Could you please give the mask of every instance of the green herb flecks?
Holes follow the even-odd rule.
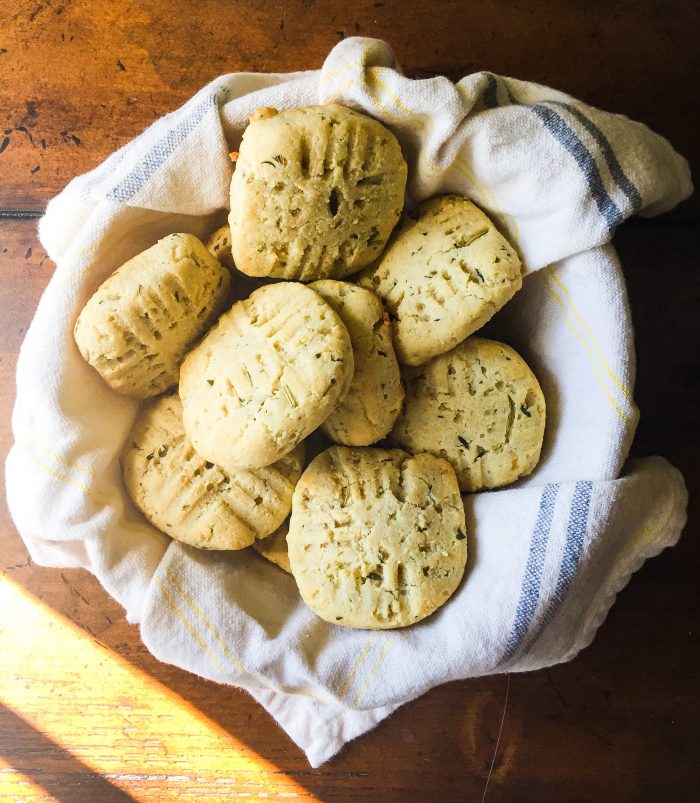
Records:
[[[508,398],[509,406],[509,411],[505,435],[505,443],[509,443],[510,439],[511,432],[515,417],[515,404],[511,396],[509,394]]]
[[[461,436],[457,436],[457,438],[459,442],[462,446],[463,447],[468,449],[470,445],[470,444],[465,438]]]
[[[465,540],[466,538],[466,534],[460,529],[458,529],[455,537],[456,537],[457,540]]]
[[[367,245],[375,245],[383,244],[383,240],[379,239],[379,231],[376,227],[372,227],[369,237],[367,239]]]
[[[458,247],[467,247],[474,243],[477,240],[484,236],[488,233],[488,227],[476,231],[471,237],[466,238],[466,240],[456,246]]]

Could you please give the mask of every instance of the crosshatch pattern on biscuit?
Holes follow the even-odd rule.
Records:
[[[226,298],[230,283],[230,274],[207,250],[197,238],[189,234],[172,234],[124,264],[101,285],[80,314],[75,327],[75,340],[85,360],[97,370],[112,389],[125,395],[142,398],[158,395],[177,384],[180,364],[187,349],[211,324]]]
[[[185,432],[182,422],[182,406],[177,394],[158,399],[140,415],[131,433],[122,457],[125,486],[137,506],[154,525],[172,537],[196,547],[210,549],[241,549],[275,531],[289,514],[293,491],[302,471],[304,448],[300,446],[275,464],[265,468],[228,471],[198,456]]]
[[[355,446],[367,446],[380,440],[388,434],[400,412],[404,394],[399,367],[393,347],[390,323],[381,303],[374,293],[347,282],[332,280],[321,280],[310,285],[336,311],[348,330],[352,345],[354,360],[354,374],[349,390],[336,408],[322,424],[322,429],[334,443]]]
[[[486,323],[522,287],[521,264],[516,253],[486,216],[467,199],[456,196],[440,196],[423,202],[401,220],[385,251],[375,265],[369,267],[360,274],[357,283],[374,291],[387,306],[394,326],[394,343],[400,362],[410,365],[422,364],[432,357],[449,350]]]
[[[295,491],[288,539],[290,564],[304,601],[326,621],[353,627],[382,629],[406,626],[430,615],[454,593],[464,572],[467,551],[464,509],[454,471],[447,462],[428,454],[412,456],[398,449],[332,447],[315,459],[302,476]]]
[[[181,373],[180,393],[183,400],[185,428],[198,452],[211,461],[226,467],[268,465],[287,453],[323,422],[347,391],[353,375],[353,354],[347,329],[332,308],[314,291],[299,283],[277,283],[260,288],[247,299],[236,303],[184,362]]]
[[[231,225],[234,261],[240,270],[251,275],[310,281],[322,278],[342,278],[360,270],[379,256],[402,211],[407,170],[396,136],[378,122],[343,106],[332,104],[270,113],[252,122],[244,134],[231,186]]]
[[[519,354],[505,344],[472,336],[451,351],[432,360],[421,367],[404,369],[407,394],[404,409],[391,435],[391,442],[409,451],[427,451],[449,460],[456,471],[461,490],[470,492],[502,486],[530,473],[538,463],[544,435],[545,419],[545,401],[537,379]]]

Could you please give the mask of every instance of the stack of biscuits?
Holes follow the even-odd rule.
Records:
[[[252,117],[235,158],[229,225],[214,232],[206,246],[190,233],[172,233],[125,264],[97,289],[78,317],[74,338],[83,357],[116,393],[149,401],[138,416],[122,455],[123,482],[132,500],[152,524],[175,539],[201,549],[236,550],[250,546],[294,576],[302,598],[317,615],[336,625],[381,629],[411,625],[435,612],[458,588],[466,566],[468,536],[461,493],[500,487],[532,472],[539,459],[545,425],[545,403],[538,381],[518,353],[504,344],[472,335],[521,289],[521,264],[515,251],[483,213],[465,197],[438,196],[404,210],[407,165],[396,137],[380,123],[347,107],[332,105],[283,110],[260,109]],[[264,282],[246,298],[237,297],[243,274]]]

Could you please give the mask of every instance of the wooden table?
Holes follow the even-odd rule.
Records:
[[[700,800],[698,661],[698,510],[693,502],[682,543],[645,566],[622,593],[592,646],[571,663],[535,673],[472,680],[444,685],[407,706],[319,770],[310,770],[303,755],[252,698],[156,662],[141,644],[137,628],[126,623],[122,611],[87,572],[43,569],[32,564],[3,504],[0,523],[0,673],[5,698],[0,700],[0,799],[82,801],[194,799],[452,800]],[[408,75],[458,77],[481,68],[553,85],[599,106],[642,120],[664,135],[698,167],[698,7],[680,0],[619,3],[590,0],[581,3],[435,0],[355,3],[279,0],[263,3],[169,0],[17,0],[0,7],[0,449],[8,452],[17,351],[53,267],[36,239],[36,221],[47,201],[75,174],[86,171],[220,73],[242,70],[283,71],[318,67],[335,41],[356,33],[389,39]],[[698,488],[697,417],[698,197],[658,220],[625,224],[615,238],[626,269],[637,334],[638,378],[636,393],[642,416],[633,454],[664,454],[683,471],[691,492]]]

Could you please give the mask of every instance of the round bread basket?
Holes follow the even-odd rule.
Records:
[[[660,457],[625,464],[635,427],[633,335],[623,275],[610,241],[617,225],[634,213],[655,214],[674,206],[691,192],[686,163],[665,140],[638,123],[588,107],[554,90],[481,72],[454,84],[444,78],[413,80],[404,78],[389,46],[376,40],[353,38],[336,45],[320,71],[280,75],[235,74],[221,77],[88,174],[77,178],[48,206],[39,237],[57,267],[25,339],[18,365],[13,447],[6,468],[11,513],[35,561],[46,566],[82,566],[90,570],[140,627],[144,643],[156,657],[205,677],[246,688],[277,718],[317,764],[403,703],[442,682],[489,673],[533,669],[569,659],[590,642],[618,592],[644,560],[677,540],[684,522],[686,493],[680,474]],[[464,580],[450,602],[425,621],[407,629],[385,632],[354,631],[323,623],[303,605],[293,579],[249,550],[207,554],[171,540],[147,524],[127,499],[120,477],[119,456],[139,403],[113,394],[79,355],[71,334],[78,313],[95,289],[119,265],[170,232],[183,231],[205,238],[225,220],[232,166],[228,152],[236,150],[250,113],[260,106],[284,108],[333,101],[343,102],[380,120],[397,135],[409,166],[408,202],[447,192],[468,196],[489,215],[518,250],[525,266],[524,287],[480,333],[507,342],[522,354],[539,379],[547,402],[547,425],[541,462],[532,475],[506,489],[465,496],[469,557]],[[237,298],[247,294],[246,283],[234,276]]]

